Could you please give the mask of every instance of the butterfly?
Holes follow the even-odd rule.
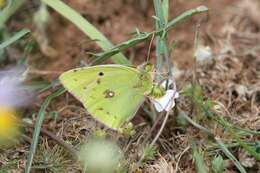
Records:
[[[146,97],[150,97],[157,98],[163,96],[166,90],[153,84],[153,66],[147,63],[137,67],[137,68],[121,65],[112,64],[78,68],[64,72],[59,78],[64,87],[73,95],[82,102],[84,106],[93,117],[107,126],[113,129],[117,130],[122,127],[125,123],[130,121],[144,101]]]

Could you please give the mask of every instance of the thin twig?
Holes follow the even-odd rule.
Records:
[[[157,134],[153,140],[150,145],[152,145],[153,146],[156,142],[161,134],[165,126],[169,116],[170,112],[171,111],[167,111],[166,115],[165,116],[162,124]]]
[[[41,126],[40,132],[45,135],[52,139],[57,143],[63,147],[67,150],[68,150],[71,155],[72,155],[74,159],[77,159],[78,152],[72,145],[68,144],[63,140],[51,132],[46,129],[42,127]],[[24,126],[30,127],[32,130],[34,127],[34,125],[24,121],[22,122]],[[28,137],[26,140],[28,141]],[[30,141],[31,143],[31,140]]]
[[[160,113],[158,117],[155,121],[152,127],[149,132],[149,133],[144,140],[143,143],[146,143],[151,136],[153,131],[154,131],[160,121],[163,114],[164,113]]]
[[[76,149],[75,150],[73,146],[67,143],[63,140],[51,132],[43,128],[41,128],[41,133],[49,137],[55,141],[60,145],[66,149],[70,152],[74,159],[77,159],[78,155],[78,151]]]
[[[147,56],[146,62],[148,62],[150,58],[151,50],[152,45],[154,40],[155,34],[153,34],[149,45]]]
[[[188,151],[190,148],[190,146],[189,146],[185,148],[180,154],[177,161],[175,169],[175,173],[177,173],[179,165],[180,160],[184,153]]]

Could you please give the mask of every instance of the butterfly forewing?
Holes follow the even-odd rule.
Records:
[[[134,115],[137,110],[143,102],[145,98],[145,93],[151,92],[152,84],[151,74],[145,74],[141,72],[134,68],[129,67],[120,65],[100,65],[102,66],[97,66],[74,69],[64,73],[60,77],[60,79],[65,88],[81,101],[91,115],[103,123],[111,128],[116,129],[120,128],[123,124],[131,119]]]

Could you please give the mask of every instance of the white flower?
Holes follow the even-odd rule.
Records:
[[[168,86],[169,88],[165,93],[165,95],[159,98],[153,99],[151,100],[154,105],[156,110],[159,112],[166,111],[170,111],[175,105],[175,99],[179,97],[179,93],[176,90],[175,82],[173,80],[169,80],[168,82]],[[164,81],[161,86],[165,88],[166,88],[166,81]],[[173,85],[173,88],[170,88],[171,85]]]

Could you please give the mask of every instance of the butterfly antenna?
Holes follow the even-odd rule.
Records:
[[[152,37],[150,41],[147,55],[146,62],[148,62],[150,58],[151,50],[151,49],[155,35],[155,32],[154,34],[153,32]]]

